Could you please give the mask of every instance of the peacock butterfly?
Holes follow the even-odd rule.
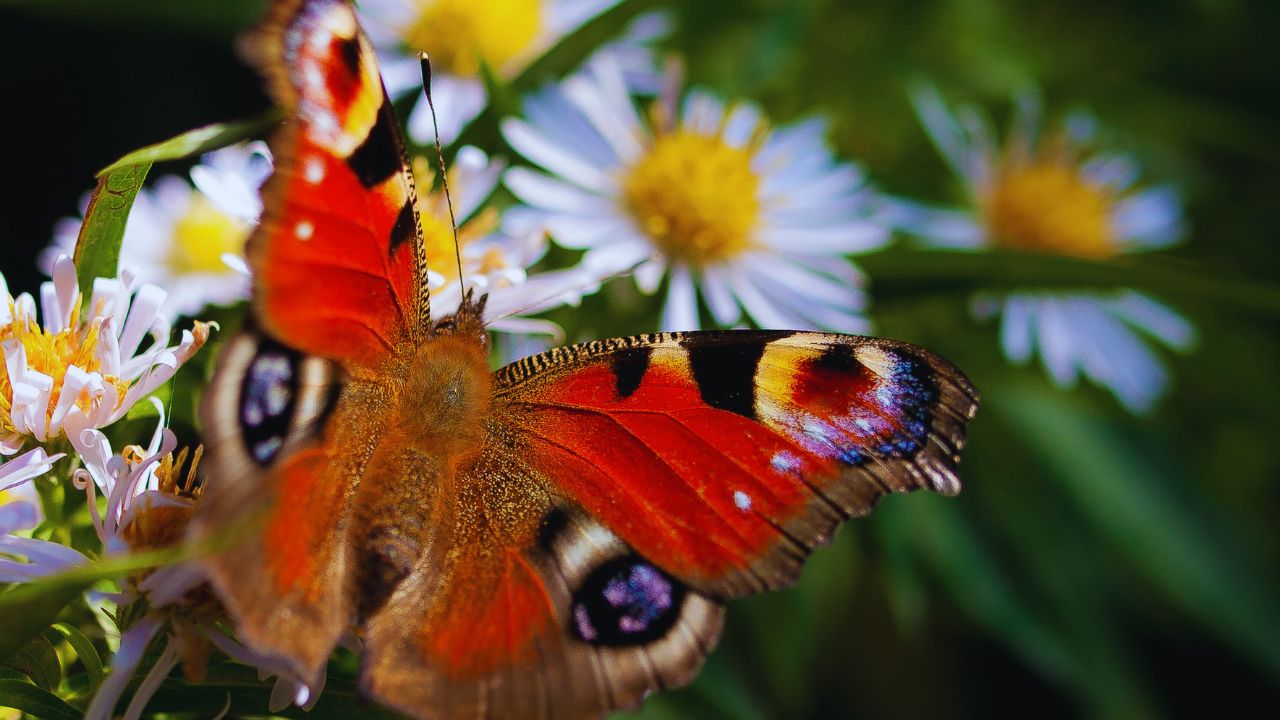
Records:
[[[209,437],[206,493],[191,530],[200,539],[250,517],[250,530],[206,562],[210,576],[245,642],[260,652],[280,657],[314,684],[341,635],[353,628],[364,643],[359,687],[370,697],[419,718],[583,718],[633,704],[649,691],[688,683],[719,636],[725,600],[791,584],[812,548],[829,541],[843,519],[868,513],[879,496],[925,487],[949,495],[960,491],[954,467],[978,399],[959,370],[927,350],[891,340],[812,332],[758,331],[661,333],[566,346],[490,371],[482,299],[467,298],[452,317],[431,320],[423,243],[400,133],[371,49],[347,0],[277,0],[243,45],[288,116],[270,144],[278,164],[264,191],[265,217],[246,248],[254,274],[253,327],[228,341],[200,411]]]

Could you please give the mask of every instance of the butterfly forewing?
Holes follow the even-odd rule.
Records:
[[[254,305],[259,322],[268,334],[304,352],[365,366],[374,365],[392,352],[398,343],[421,340],[429,319],[425,256],[417,214],[412,174],[407,166],[399,127],[379,75],[374,50],[359,27],[354,10],[346,0],[290,0],[274,3],[264,24],[245,37],[244,52],[269,80],[268,89],[289,115],[271,143],[276,170],[264,188],[264,220],[249,242],[248,253],[255,280]]]

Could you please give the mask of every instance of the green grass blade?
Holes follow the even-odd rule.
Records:
[[[39,687],[51,691],[56,691],[62,681],[62,669],[55,649],[48,639],[40,635],[36,635],[16,652],[3,660],[4,665],[23,674]]]
[[[1275,613],[1280,597],[1259,576],[1240,566],[1240,553],[1217,540],[1231,535],[1223,528],[1212,528],[1209,514],[1197,514],[1174,497],[1162,472],[1102,417],[1090,413],[1082,403],[1032,383],[1010,383],[1002,394],[991,397],[988,406],[1003,417],[1004,424],[1028,446],[1041,454],[1070,498],[1106,541],[1177,606],[1245,654],[1253,657],[1275,677],[1280,677],[1280,624]]]
[[[81,720],[83,713],[51,693],[28,683],[16,680],[0,680],[0,707],[13,708],[39,720]]]
[[[74,650],[89,677],[90,688],[95,689],[100,685],[105,676],[100,655],[90,640],[75,627],[63,621],[52,626],[56,631],[63,635]]]

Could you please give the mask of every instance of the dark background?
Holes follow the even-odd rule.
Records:
[[[733,604],[725,640],[694,687],[648,701],[645,717],[750,717],[973,716],[1028,711],[1049,716],[1183,716],[1274,704],[1280,671],[1276,595],[1280,566],[1280,462],[1278,458],[1280,341],[1274,316],[1225,304],[1171,297],[1203,334],[1199,350],[1171,359],[1177,387],[1151,418],[1131,418],[1100,390],[1054,390],[1035,369],[1011,370],[998,355],[994,331],[967,318],[964,302],[886,300],[874,314],[883,332],[927,344],[970,371],[988,403],[974,425],[961,498],[891,498],[871,519],[844,530],[834,548],[818,553],[796,589]],[[941,202],[959,191],[914,121],[904,90],[910,81],[931,78],[952,98],[977,99],[1003,120],[1012,91],[1039,85],[1050,111],[1089,107],[1139,155],[1147,178],[1174,182],[1184,191],[1192,233],[1175,255],[1197,262],[1206,275],[1276,286],[1280,217],[1279,3],[1226,0],[1037,2],[962,0],[838,2],[834,0],[729,0],[675,4],[678,30],[667,46],[686,55],[692,79],[728,95],[759,99],[779,121],[816,111],[833,117],[833,140],[844,155],[861,160],[883,189]],[[232,38],[259,10],[252,0],[177,2],[48,0],[0,3],[0,86],[8,186],[0,197],[4,223],[0,268],[15,293],[38,285],[33,256],[47,243],[54,220],[74,213],[96,170],[131,150],[206,123],[256,116],[267,104],[256,79],[231,53]],[[603,299],[581,312],[606,313]]]

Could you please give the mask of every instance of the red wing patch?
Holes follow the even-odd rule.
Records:
[[[321,0],[312,3],[278,3],[262,28],[246,37],[245,50],[267,75],[271,93],[290,116],[271,144],[277,168],[264,190],[265,210],[262,224],[249,243],[249,258],[255,277],[255,305],[261,325],[279,341],[310,354],[372,366],[398,343],[415,339],[429,318],[425,261],[415,206],[414,190],[395,117],[380,80],[374,52],[357,23],[353,9],[343,0]]]
[[[522,442],[529,461],[575,502],[606,525],[642,555],[698,589],[736,596],[790,583],[810,548],[827,540],[842,518],[865,513],[883,493],[929,487],[950,494],[960,489],[953,470],[965,423],[977,405],[970,385],[952,366],[920,349],[897,343],[838,335],[742,332],[669,334],[565,348],[512,365],[499,373],[499,412]]]

